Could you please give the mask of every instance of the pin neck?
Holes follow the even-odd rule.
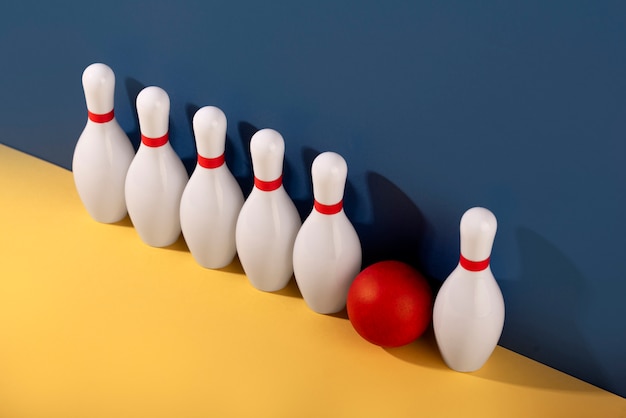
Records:
[[[460,265],[464,268],[469,271],[475,272],[482,271],[488,268],[490,261],[490,257],[484,260],[480,261],[474,261],[466,259],[461,253],[460,260]]]
[[[106,123],[111,121],[114,117],[114,112],[113,108],[110,112],[102,114],[97,114],[92,112],[88,110],[88,119],[96,123]]]
[[[142,134],[141,136],[141,140],[143,144],[149,147],[159,147],[164,145],[168,142],[168,138],[169,134],[167,131],[162,137],[155,138],[151,138],[146,136]]]
[[[254,183],[255,187],[263,191],[270,192],[268,191],[273,191],[279,188],[282,184],[282,175],[276,179],[272,181],[265,181],[258,179],[255,175],[254,179]]]
[[[332,215],[338,213],[342,210],[343,206],[343,202],[341,199],[338,203],[330,205],[326,205],[321,203],[316,200],[314,200],[314,209],[318,212],[325,215]]]
[[[214,169],[219,167],[223,165],[225,161],[225,157],[224,154],[214,158],[208,158],[204,157],[199,154],[198,155],[198,163],[201,167],[209,169]]]

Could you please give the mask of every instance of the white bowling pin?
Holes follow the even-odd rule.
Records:
[[[358,235],[343,210],[343,198],[347,174],[347,163],[338,153],[326,152],[316,156],[311,169],[314,199],[314,208],[303,224],[296,238],[293,254],[293,263],[295,279],[306,303],[313,310],[319,313],[326,314],[338,312],[345,307],[348,291],[354,279],[361,269],[362,251]]]
[[[226,116],[218,107],[206,106],[196,112],[193,119],[193,125],[198,154],[198,162],[181,198],[180,218],[183,235],[193,257],[204,268],[221,268],[231,263],[236,253],[235,236],[235,229],[238,216],[244,201],[241,189],[225,163],[224,157],[227,122]]]
[[[131,142],[116,120],[114,114],[114,98],[115,76],[110,67],[101,63],[93,63],[85,69],[82,76],[82,81],[88,112],[88,119],[86,125],[79,138],[74,151],[72,165],[73,176],[80,199],[92,218],[99,222],[108,223],[116,222],[124,218],[127,212],[124,194],[124,185],[127,171],[135,153]]]
[[[480,369],[491,355],[497,344],[503,330],[505,311],[503,296],[490,268],[489,261],[498,223],[493,213],[484,208],[476,207],[468,210],[462,217],[460,224],[460,244],[461,254],[459,264],[444,282],[437,295],[434,306],[433,321],[436,340],[445,363],[455,371],[470,372]]]
[[[236,247],[244,271],[252,285],[262,291],[277,291],[286,286],[293,274],[292,254],[294,241],[301,224],[301,220],[295,206],[282,185],[283,163],[285,146],[283,138],[277,131],[270,129],[262,129],[253,135],[250,146],[254,176],[254,187],[241,209],[236,226]]]
[[[170,101],[166,92],[158,86],[145,87],[139,94],[136,103],[142,141],[136,155],[129,168],[125,185],[125,193],[129,216],[142,240],[150,246],[161,247],[172,244],[180,237],[181,230],[179,213],[181,196],[188,180],[187,172],[181,160],[171,146],[168,139]]]

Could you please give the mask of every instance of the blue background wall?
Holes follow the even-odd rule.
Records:
[[[312,204],[309,167],[317,152],[331,150],[341,153],[350,164],[345,206],[363,241],[366,263],[391,257],[412,263],[439,284],[458,262],[458,223],[463,211],[475,205],[489,207],[500,220],[491,265],[504,293],[508,312],[501,345],[626,397],[626,220],[626,24],[626,3],[618,1],[540,1],[514,2],[420,1],[319,1],[314,2],[230,0],[226,1],[112,1],[104,2],[72,1],[45,2],[22,1],[0,6],[0,142],[69,168],[74,145],[87,119],[80,74],[91,62],[107,62],[117,74],[116,116],[137,146],[139,140],[134,101],[142,86],[159,85],[171,96],[171,143],[191,170],[195,152],[190,120],[197,107],[211,104],[221,107],[229,118],[227,161],[247,195],[252,177],[247,144],[254,130],[268,126],[279,130],[286,139],[285,186],[305,217]]]

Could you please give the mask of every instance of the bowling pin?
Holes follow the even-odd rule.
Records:
[[[299,231],[294,245],[293,262],[295,279],[305,301],[310,308],[319,313],[326,314],[338,312],[345,307],[348,291],[354,279],[361,269],[362,251],[358,235],[343,210],[343,198],[347,174],[347,164],[339,154],[332,152],[324,152],[315,158],[311,171],[313,185],[314,207]]]
[[[82,81],[88,112],[88,119],[86,125],[79,138],[74,151],[72,165],[73,176],[79,197],[92,218],[99,222],[110,223],[119,221],[125,217],[127,212],[124,194],[124,184],[128,168],[135,154],[133,147],[129,139],[118,123],[114,115],[114,98],[115,76],[110,67],[101,63],[95,63],[88,66],[83,72]]]
[[[295,206],[282,185],[283,163],[285,146],[283,138],[277,131],[270,129],[262,129],[252,136],[250,147],[254,176],[254,186],[239,214],[236,226],[236,248],[244,271],[252,285],[259,290],[268,291],[277,291],[286,286],[293,274],[292,254],[294,241],[301,224],[301,220]]]
[[[436,297],[433,314],[433,325],[437,343],[445,363],[452,369],[462,372],[471,372],[481,368],[493,352],[501,335],[504,323],[505,311],[503,296],[490,268],[490,258],[497,227],[496,217],[488,209],[476,207],[465,212],[460,221],[460,262],[444,282]]]
[[[125,184],[125,194],[129,216],[141,239],[150,246],[163,247],[174,243],[181,234],[180,217],[180,199],[188,179],[184,165],[171,146],[168,139],[170,101],[166,92],[159,87],[151,86],[143,89],[138,95],[136,103],[141,133],[141,144],[129,168]]]
[[[225,163],[224,157],[227,120],[223,112],[217,107],[207,106],[198,110],[193,117],[193,125],[198,154],[197,164],[186,186],[181,199],[180,218],[183,235],[193,257],[202,267],[215,269],[223,267],[231,263],[236,253],[235,236],[235,229],[238,216],[244,201],[241,189]]]

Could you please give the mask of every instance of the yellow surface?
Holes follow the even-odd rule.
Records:
[[[409,346],[385,350],[360,339],[344,315],[326,316],[313,313],[306,306],[293,282],[284,291],[267,294],[250,286],[237,262],[220,271],[205,270],[195,263],[182,240],[170,248],[156,249],[143,244],[128,220],[115,225],[99,224],[90,218],[77,197],[71,172],[0,145],[0,418],[75,417],[369,417],[468,417],[626,417],[626,400],[500,347],[480,372],[461,374],[445,368],[431,333]]]

